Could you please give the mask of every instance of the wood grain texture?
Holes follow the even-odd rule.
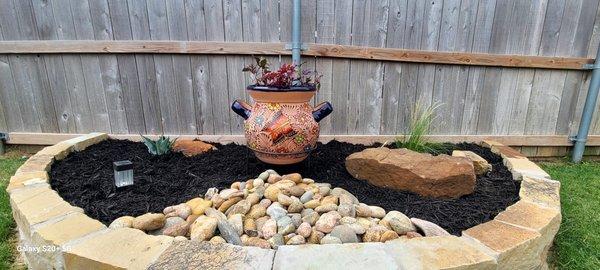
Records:
[[[356,0],[350,1],[302,0],[302,38],[308,48],[302,53],[308,69],[316,68],[323,76],[321,90],[311,102],[332,101],[334,113],[321,122],[321,134],[355,134],[390,135],[406,133],[412,109],[417,101],[424,105],[442,103],[430,133],[438,135],[572,135],[577,129],[590,78],[583,65],[592,61],[600,39],[600,19],[599,0],[431,0]],[[23,0],[4,0],[0,12],[0,127],[12,131],[75,133],[100,130],[116,134],[242,134],[242,120],[228,109],[231,101],[237,98],[250,99],[243,87],[251,81],[240,69],[253,61],[251,55],[266,55],[274,68],[290,60],[291,51],[284,49],[291,37],[291,1],[233,0]],[[564,149],[544,148],[528,145],[523,148],[534,154],[549,155],[564,153]],[[591,134],[600,134],[600,118],[596,112]]]

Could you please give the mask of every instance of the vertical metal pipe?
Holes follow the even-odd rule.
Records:
[[[600,45],[597,52],[595,61],[592,68],[593,68],[592,75],[580,123],[579,128],[577,135],[574,140],[574,148],[572,154],[572,162],[579,163],[582,159],[585,148],[585,144],[587,139],[593,115],[596,105],[599,90],[600,86]]]
[[[300,55],[302,47],[301,38],[301,0],[293,0],[293,5],[292,28],[292,56],[293,64],[298,65],[301,63],[301,57]]]

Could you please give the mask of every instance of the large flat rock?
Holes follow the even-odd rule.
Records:
[[[375,185],[383,187],[414,192],[423,196],[456,198],[473,192],[476,178],[472,162],[466,157],[453,157],[446,155],[433,156],[429,154],[418,153],[407,149],[392,149],[381,147],[379,148],[370,148],[360,152],[354,153],[346,158],[346,168],[351,175],[358,179],[365,180]]]
[[[163,253],[148,269],[198,269],[209,270],[232,269],[246,269],[267,270],[271,268],[275,251],[270,249],[263,249],[256,247],[245,247],[228,244],[193,241],[184,241],[176,242]]]

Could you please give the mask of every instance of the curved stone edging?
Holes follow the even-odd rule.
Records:
[[[109,229],[98,221],[86,216],[81,208],[71,206],[50,188],[48,172],[53,161],[65,158],[70,152],[80,151],[91,145],[107,139],[108,135],[101,133],[91,133],[44,148],[33,156],[19,168],[7,187],[14,218],[17,223],[22,253],[31,269],[63,268],[74,269],[147,269],[157,269],[185,267],[208,269],[304,269],[309,268],[336,269],[514,269],[547,268],[545,259],[561,221],[559,188],[561,183],[550,179],[549,175],[519,152],[496,142],[487,141],[482,144],[501,156],[517,182],[521,180],[520,201],[510,206],[493,220],[465,230],[460,237],[448,236],[399,239],[382,243],[283,246],[276,250],[192,241],[175,241],[173,237],[148,235],[141,231],[129,228]]]

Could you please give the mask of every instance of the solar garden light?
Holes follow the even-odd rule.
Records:
[[[113,162],[114,175],[116,188],[117,187],[118,188],[126,186],[133,185],[133,165],[131,161],[127,160],[121,160],[123,161],[119,161]]]

